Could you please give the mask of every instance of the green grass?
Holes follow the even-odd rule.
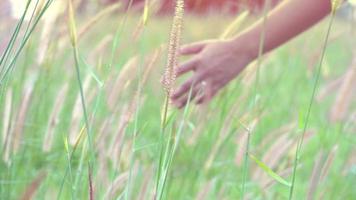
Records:
[[[326,22],[267,56],[261,63],[258,87],[258,105],[263,111],[256,111],[254,104],[256,97],[254,81],[242,81],[242,76],[228,86],[209,106],[199,107],[192,105],[185,110],[178,111],[168,123],[163,140],[161,134],[161,109],[164,103],[165,93],[159,81],[164,69],[167,51],[163,51],[149,74],[147,82],[140,88],[143,72],[153,51],[168,42],[171,17],[151,18],[137,41],[131,37],[142,17],[130,14],[124,24],[125,17],[113,15],[98,24],[80,40],[74,60],[73,51],[68,39],[61,48],[58,36],[51,37],[52,48],[48,53],[47,61],[40,65],[35,64],[40,41],[39,30],[35,31],[17,59],[15,67],[9,77],[7,86],[1,95],[0,113],[3,117],[5,92],[11,88],[13,92],[12,125],[17,126],[16,116],[21,103],[28,79],[35,76],[34,89],[26,117],[19,151],[11,156],[11,166],[0,160],[0,199],[18,199],[40,172],[45,171],[47,175],[37,190],[35,199],[81,199],[89,199],[88,162],[91,156],[95,156],[92,170],[93,174],[94,194],[97,199],[103,199],[115,178],[127,172],[112,198],[136,199],[146,186],[148,191],[143,197],[150,200],[156,188],[157,165],[160,157],[160,146],[168,147],[163,169],[167,174],[161,199],[195,199],[198,193],[206,193],[205,199],[240,199],[243,179],[243,164],[237,164],[236,159],[241,142],[240,137],[247,132],[243,125],[249,126],[259,112],[260,118],[251,138],[249,150],[256,159],[263,162],[285,180],[290,181],[293,173],[282,174],[293,166],[295,148],[300,136],[300,115],[306,113],[315,81],[315,76],[310,69],[312,55],[320,53],[325,36]],[[346,164],[355,148],[355,124],[346,129],[344,123],[331,123],[327,118],[337,92],[332,91],[322,102],[314,102],[311,110],[307,132],[313,131],[313,137],[304,140],[294,188],[294,199],[305,199],[309,189],[310,178],[318,153],[323,152],[325,161],[334,146],[338,146],[326,177],[318,183],[315,196],[325,199],[356,199],[356,194],[352,187],[356,184],[355,164]],[[93,147],[88,146],[88,138],[84,136],[74,152],[69,146],[69,156],[63,143],[63,137],[68,137],[71,126],[73,108],[79,94],[75,65],[79,67],[80,77],[93,76],[90,89],[84,92],[89,125],[91,129]],[[255,163],[249,160],[244,196],[253,199],[288,199],[289,188],[277,182]],[[317,92],[333,79],[338,77],[346,71],[352,58],[351,51],[346,44],[350,42],[346,33],[327,44],[325,59],[329,74],[322,73]],[[228,17],[214,16],[205,17],[189,16],[184,20],[183,43],[202,39],[218,37],[233,19]],[[107,97],[114,82],[111,77],[117,77],[125,63],[134,56],[138,57],[138,67],[131,69],[127,75],[133,81],[121,90],[114,109],[108,106]],[[52,150],[47,153],[42,151],[43,139],[48,127],[48,119],[57,98],[66,98],[58,117]],[[116,135],[120,133],[118,128],[123,116],[127,114],[126,108],[136,101],[140,103],[133,111],[131,119],[123,131],[123,136],[120,142],[121,154],[115,156],[109,151]],[[274,166],[269,166],[270,160],[262,160],[272,145],[285,134],[291,143]],[[105,36],[119,32],[116,49],[112,41],[96,55],[91,54]],[[226,137],[221,142],[210,167],[204,168],[214,146],[222,135]],[[343,21],[336,20],[331,33],[331,38],[340,30],[349,30]],[[70,86],[65,97],[58,97],[58,92],[65,83]],[[291,128],[271,137],[274,130],[290,124]],[[101,131],[104,120],[109,120],[106,131]],[[77,20],[78,27],[86,21],[85,16]],[[273,183],[267,187],[260,187],[265,181]],[[58,30],[67,24],[58,22]],[[171,141],[170,134],[181,139]],[[355,110],[355,101],[350,108],[350,113]],[[86,126],[83,117],[79,128]],[[133,98],[139,89],[139,99]],[[1,116],[0,131],[4,127]],[[96,91],[94,98],[88,93]],[[60,193],[61,183],[64,187]],[[95,78],[101,81],[101,86]]]

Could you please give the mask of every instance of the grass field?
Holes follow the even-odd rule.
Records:
[[[0,199],[205,199],[288,199],[296,150],[307,119],[308,124],[300,154],[294,186],[294,199],[356,199],[356,178],[355,77],[354,73],[356,65],[354,35],[350,31],[350,24],[340,18],[334,21],[322,65],[320,77],[309,118],[306,117],[326,36],[328,18],[321,24],[284,46],[262,58],[261,65],[253,64],[223,91],[208,105],[198,106],[190,105],[181,111],[169,106],[164,119],[165,93],[160,81],[165,69],[172,17],[149,17],[146,24],[142,23],[142,15],[127,13],[123,15],[109,15],[95,22],[85,29],[85,25],[93,17],[78,14],[76,18],[78,42],[73,51],[69,38],[66,21],[57,20],[55,24],[39,24],[27,42],[9,73],[1,82],[0,111],[1,150],[0,173]],[[183,43],[204,39],[219,37],[235,18],[216,15],[202,16],[187,15],[184,19]],[[26,23],[21,31],[13,50],[1,65],[1,78],[24,37]],[[1,33],[11,35],[17,23],[0,23]],[[85,102],[86,116],[83,110],[82,96]],[[249,19],[242,26],[246,26],[255,19]],[[260,75],[256,81],[257,70]],[[78,77],[76,66],[80,72]]]

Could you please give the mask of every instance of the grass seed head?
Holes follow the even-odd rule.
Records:
[[[175,15],[173,21],[170,37],[169,45],[168,50],[168,55],[166,68],[162,81],[162,83],[168,95],[169,94],[170,94],[176,78],[176,70],[178,63],[177,58],[178,60],[178,53],[180,44],[180,40],[182,28],[183,21],[184,7],[184,1],[182,0],[177,0],[176,2]]]

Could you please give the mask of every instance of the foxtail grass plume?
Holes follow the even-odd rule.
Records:
[[[129,176],[129,172],[127,171],[122,173],[114,179],[110,186],[107,190],[104,196],[104,199],[114,199],[114,197],[117,192],[124,187],[126,182],[127,182]]]
[[[23,141],[23,139],[25,128],[27,113],[28,113],[31,102],[36,79],[34,77],[30,77],[25,83],[26,87],[25,86],[22,98],[22,101],[19,108],[16,119],[16,124],[14,128],[13,137],[14,135],[13,146],[13,151],[14,153],[18,152],[19,149]]]
[[[41,185],[47,176],[47,172],[43,171],[36,176],[34,180],[32,180],[28,186],[26,188],[24,192],[21,196],[20,200],[27,200],[34,199],[34,197],[36,193],[39,189]]]
[[[10,157],[13,138],[12,124],[11,119],[13,117],[11,113],[12,113],[13,105],[12,106],[13,97],[13,93],[11,88],[7,90],[6,94],[4,111],[3,116],[3,122],[2,120],[3,126],[3,132],[2,141],[3,149],[3,153],[2,158],[3,156],[3,161],[8,165],[10,165]]]
[[[78,35],[77,37],[80,41],[80,38],[82,38],[84,34],[89,32],[89,30],[93,28],[100,20],[106,17],[110,14],[117,10],[121,7],[121,2],[117,3],[107,7],[101,11],[99,12],[90,19],[78,30]]]
[[[153,168],[151,167],[147,167],[149,168],[145,170],[143,174],[143,178],[140,191],[139,191],[138,195],[137,200],[146,200],[149,195],[150,190],[149,185],[150,187],[150,181],[153,177]]]
[[[56,22],[58,18],[62,15],[65,10],[65,7],[64,7],[62,2],[56,1],[49,7],[48,13],[47,11],[43,19],[43,23],[40,37],[38,50],[37,55],[37,62],[40,66],[43,63],[48,56],[48,52],[50,48],[51,45],[52,35],[53,34],[57,24]],[[42,0],[42,4],[44,5],[44,1]],[[43,5],[40,7],[42,8],[44,6]]]
[[[307,200],[311,200],[316,198],[315,197],[318,187],[320,183],[320,174],[323,162],[325,155],[324,151],[320,151],[317,155],[314,161],[314,164],[311,175],[310,174],[309,185],[307,195]]]
[[[89,188],[89,195],[90,199],[89,197],[90,200],[94,200],[94,191],[92,177],[92,171],[89,165],[88,172]]]
[[[11,88],[7,90],[5,100],[2,117],[3,117],[2,121],[3,125],[2,130],[2,145],[5,146],[6,146],[7,140],[9,133],[11,122],[11,114],[13,97],[13,93]]]
[[[47,128],[44,138],[42,149],[44,152],[48,152],[51,150],[54,140],[54,135],[56,126],[57,127],[59,120],[59,116],[63,106],[64,106],[65,101],[67,92],[68,90],[68,84],[66,84],[59,90],[58,94],[58,98],[56,98],[55,102],[53,105],[52,111],[48,121]]]
[[[356,76],[356,59],[354,59],[351,65],[343,77],[343,81],[340,86],[335,102],[332,107],[330,112],[329,117],[332,122],[339,122],[343,120],[346,118],[353,100],[353,95],[355,90]]]
[[[168,95],[170,94],[176,78],[176,71],[175,73],[178,63],[177,59],[178,57],[178,53],[180,45],[180,40],[182,28],[184,11],[184,1],[182,0],[176,0],[175,16],[174,17],[171,31],[169,45],[168,50],[168,54],[167,63],[164,75],[163,76],[162,83]]]
[[[321,170],[320,180],[321,182],[325,181],[325,180],[329,173],[330,169],[332,165],[333,164],[338,152],[339,147],[337,144],[333,146],[328,155],[322,169]]]
[[[78,93],[74,105],[72,113],[71,124],[69,134],[69,144],[74,145],[77,140],[78,136],[80,133],[81,125],[81,121],[83,117],[83,113],[81,103],[81,95],[79,91]],[[84,78],[83,85],[83,91],[88,103],[90,103],[93,99],[95,95],[96,91],[91,86],[93,80],[92,76],[88,75]]]

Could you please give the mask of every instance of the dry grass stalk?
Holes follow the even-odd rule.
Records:
[[[105,118],[105,119],[102,123],[98,132],[98,134],[96,134],[96,140],[95,138],[96,145],[94,145],[98,148],[99,152],[106,152],[106,145],[108,141],[108,138],[110,131],[111,133],[112,127],[111,125],[113,121],[113,116],[109,116],[111,117]]]
[[[287,133],[285,137],[283,136],[277,140],[267,152],[264,157],[263,160],[265,162],[269,164],[267,165],[273,168],[276,167],[281,159],[288,153],[288,149],[292,146],[293,142],[291,139],[290,140],[288,136]]]
[[[5,101],[4,105],[3,122],[2,138],[3,146],[5,147],[6,145],[9,133],[9,131],[11,124],[11,120],[10,122],[11,117],[12,103],[12,99],[13,93],[12,95],[12,90],[13,89],[9,88],[6,93]]]
[[[149,184],[151,179],[152,179],[153,175],[153,169],[154,168],[150,167],[145,171],[143,181],[140,192],[138,194],[137,200],[143,200],[148,199],[149,194],[148,193]]]
[[[315,194],[317,190],[318,185],[320,181],[320,172],[321,172],[324,155],[324,152],[319,152],[315,160],[314,165],[311,176],[310,177],[308,191],[307,196],[307,200],[312,200],[315,198]]]
[[[133,139],[131,138],[124,140],[123,144],[121,146],[120,152],[119,150],[118,153],[117,157],[113,158],[116,159],[111,162],[113,162],[113,166],[116,170],[117,169],[119,168],[124,170],[132,168],[131,167],[131,159],[130,155],[132,154],[133,150]]]
[[[344,120],[348,111],[349,107],[351,104],[353,96],[356,90],[356,59],[355,57],[349,69],[346,73],[344,80],[339,91],[336,99],[334,103],[330,112],[330,119],[332,122],[336,122]]]
[[[120,160],[120,157],[122,148],[124,141],[125,131],[132,117],[132,113],[129,107],[127,106],[123,109],[122,113],[123,113],[120,118],[118,123],[117,132],[112,140],[114,141],[108,151],[109,157],[117,163],[118,160]]]
[[[26,117],[30,104],[34,87],[34,84],[35,80],[31,78],[26,81],[23,96],[19,109],[18,113],[17,114],[16,123],[14,127],[13,152],[15,153],[17,152],[19,148],[23,138],[22,138],[25,126]]]
[[[36,177],[26,188],[25,192],[23,193],[19,199],[24,200],[29,200],[34,199],[34,196],[36,192],[45,178],[46,178],[47,174],[48,173],[41,171]]]
[[[125,142],[124,138],[126,129],[128,125],[131,121],[136,110],[139,106],[137,103],[138,97],[138,91],[137,91],[134,96],[132,100],[127,107],[123,110],[123,114],[120,119],[119,124],[118,122],[119,126],[118,129],[117,127],[118,133],[114,139],[111,147],[108,152],[110,154],[109,156],[115,164],[113,165],[115,165],[121,161],[121,158],[122,152],[126,152],[124,151],[127,150],[127,152],[131,152],[131,147],[130,149],[131,141],[126,141],[126,145],[124,142]],[[146,100],[143,96],[141,99],[140,105],[141,104]],[[125,155],[129,155],[130,153],[125,153],[123,154]],[[126,148],[125,150],[124,148],[125,146]],[[125,162],[124,159],[123,162]]]
[[[115,162],[113,163],[118,163],[120,160],[123,145],[124,141],[125,131],[129,123],[132,119],[133,115],[137,109],[138,105],[137,106],[139,96],[139,92],[147,80],[148,76],[149,73],[156,62],[160,54],[161,50],[160,49],[156,51],[145,70],[139,87],[140,87],[139,91],[136,91],[133,96],[132,99],[128,105],[124,107],[124,109],[120,112],[124,114],[122,114],[119,121],[117,131],[118,129],[118,132],[113,140],[113,142],[111,146],[108,151],[109,157]],[[144,98],[142,98],[140,104],[144,102]],[[119,77],[118,79],[123,79]]]
[[[212,185],[213,187],[213,182],[211,179],[209,182],[204,184],[202,188],[201,188],[197,194],[195,199],[198,200],[204,200],[208,198],[209,190],[210,192]]]
[[[346,121],[344,126],[344,130],[345,132],[354,133],[356,132],[356,110],[352,112]]]
[[[162,54],[163,50],[163,46],[160,46],[159,48],[154,51],[153,55],[151,55],[147,62],[147,64],[144,73],[142,77],[141,83],[141,87],[147,82],[149,75],[153,68],[157,63],[158,62],[160,57]]]
[[[169,93],[170,94],[175,82],[176,76],[176,70],[178,63],[178,53],[180,46],[180,41],[182,29],[183,22],[184,6],[184,1],[182,0],[177,0],[176,2],[175,15],[173,21],[170,38],[168,50],[168,54],[167,63],[164,75],[162,81],[164,87],[169,97]]]
[[[53,34],[53,31],[55,27],[57,18],[64,12],[64,8],[63,4],[59,1],[54,1],[51,5],[46,12],[44,17],[43,20],[42,29],[40,37],[38,50],[37,55],[37,62],[40,66],[43,63],[47,55],[46,54],[48,51],[50,44],[51,38],[51,34]],[[45,2],[42,0],[42,4],[43,3]]]
[[[316,101],[320,102],[324,100],[325,98],[331,94],[333,94],[341,85],[345,77],[343,76],[340,77],[327,83],[326,84],[320,91],[316,97]]]
[[[272,61],[273,56],[270,55],[272,54],[267,54],[260,58],[261,60],[260,62],[266,63],[263,65],[259,66],[258,63],[257,61],[254,61],[249,64],[242,73],[241,75],[242,79],[241,81],[244,85],[248,86],[252,86],[255,82],[257,68],[260,67],[260,70],[262,70],[264,66],[268,66],[268,62]]]
[[[79,29],[78,34],[78,39],[82,38],[83,37],[85,33],[89,32],[91,28],[93,28],[95,25],[97,23],[102,19],[108,15],[115,11],[119,8],[120,8],[121,4],[120,2],[118,3],[117,3],[107,7],[98,13],[93,17],[85,24]]]
[[[126,88],[129,86],[132,80],[132,72],[135,72],[138,64],[138,60],[137,57],[132,57],[121,69],[117,78],[116,77],[115,83],[111,86],[113,87],[108,88],[108,94],[107,101],[108,105],[111,110],[114,110],[120,96],[120,95],[124,90]],[[112,84],[108,84],[109,87]]]
[[[144,0],[144,5],[142,17],[142,20],[140,20],[135,29],[133,32],[132,37],[134,42],[138,42],[137,41],[140,37],[144,29],[144,28],[147,24],[150,13],[154,13],[158,12],[158,6],[156,6],[160,4],[157,0]]]
[[[305,133],[303,141],[303,145],[307,145],[310,140],[316,133],[316,131],[312,129],[311,130],[307,130]],[[291,160],[288,161],[294,160],[293,159],[294,159],[294,155],[298,144],[298,140],[297,139],[293,141],[293,144],[288,153],[288,158],[291,159]]]
[[[10,163],[10,154],[13,136],[12,135],[13,131],[11,131],[11,120],[12,100],[13,97],[12,90],[11,88],[7,90],[6,94],[4,111],[3,118],[3,133],[2,137],[3,145],[3,159],[5,163],[9,165]]]
[[[295,129],[296,125],[296,123],[294,122],[287,124],[277,128],[273,130],[267,134],[266,135],[263,139],[259,145],[259,149],[261,149],[261,151],[256,150],[258,151],[256,152],[261,154],[263,153],[262,150],[267,149],[270,144],[274,143],[275,139],[276,138],[283,134],[287,134],[291,132]]]
[[[145,25],[143,21],[139,21],[139,22],[136,27],[134,31],[133,30],[132,38],[133,42],[137,42],[140,37],[141,36],[144,29]]]
[[[323,166],[321,171],[320,180],[321,182],[324,181],[327,176],[331,166],[335,158],[336,154],[338,150],[338,145],[337,145],[333,146],[333,147],[329,153],[327,158]]]
[[[102,191],[103,189],[108,187],[110,183],[109,181],[109,177],[108,172],[110,171],[109,168],[106,157],[102,152],[98,152],[97,165],[97,173],[95,179],[95,187],[97,191]]]
[[[89,59],[91,59],[92,64],[97,57],[101,57],[102,54],[105,53],[105,49],[107,49],[114,37],[112,34],[108,34],[110,35],[106,35],[98,44],[94,49],[94,50],[90,52]]]
[[[119,99],[124,90],[130,86],[133,81],[132,78],[132,72],[136,71],[139,64],[138,62],[139,62],[137,57],[132,57],[122,68],[118,76],[115,81],[115,82],[112,87],[107,88],[108,93],[109,93],[107,98],[108,106],[113,112],[118,104],[119,106],[118,101]],[[140,83],[140,90],[144,86],[148,79],[150,73],[153,68],[159,59],[161,54],[162,54],[162,47],[161,47],[154,51],[154,53],[148,58],[150,59],[145,59],[146,66],[141,80]],[[133,98],[132,102],[134,101],[136,97]],[[108,84],[109,87],[112,84]],[[135,96],[137,92],[133,95]]]
[[[244,128],[244,129],[243,133],[241,133],[237,140],[237,149],[235,158],[235,162],[237,166],[241,166],[243,162],[244,157],[246,152],[245,151],[247,143],[248,138],[248,134],[252,133],[257,124],[259,119],[258,118],[254,118],[249,125],[243,125],[243,123],[241,123]]]
[[[223,125],[221,130],[220,131],[219,136],[216,142],[212,148],[211,152],[205,164],[204,169],[207,170],[211,167],[216,156],[223,143],[229,135],[232,124],[236,122],[237,117],[240,113],[241,106],[240,102],[244,102],[247,97],[247,92],[244,92],[236,101],[237,103],[233,105],[226,117]]]
[[[342,173],[344,176],[347,175],[347,174],[351,168],[355,166],[356,164],[356,149],[354,149],[354,150],[350,152],[349,157],[346,162],[344,166],[345,166],[343,171]]]
[[[104,196],[104,199],[114,199],[115,196],[119,191],[121,189],[125,186],[125,184],[127,181],[129,176],[129,172],[125,172],[116,177],[115,179],[111,185],[107,190]]]
[[[92,168],[91,170],[90,165],[88,169],[88,173],[89,189],[89,198],[90,200],[94,200],[94,190],[92,178]]]
[[[272,169],[277,167],[280,162],[280,161],[288,152],[293,143],[293,140],[289,138],[289,134],[285,133],[282,136],[278,137],[268,150],[266,152],[262,159],[263,162]],[[252,177],[252,179],[257,180],[261,180],[261,182],[266,182],[266,179],[271,179],[260,169],[262,168],[257,167],[254,171]]]
[[[101,125],[101,126],[95,140],[96,144],[95,146],[97,150],[98,169],[98,173],[96,177],[96,181],[98,190],[101,190],[101,188],[106,188],[110,183],[109,184],[108,173],[108,150],[109,148],[107,146],[111,139],[109,136],[111,135],[112,130],[113,126],[112,126],[114,118],[113,116],[109,116],[111,117],[105,119]]]
[[[206,126],[207,121],[210,119],[211,115],[208,111],[208,110],[207,106],[203,105],[202,106],[199,111],[200,112],[194,112],[192,113],[197,113],[197,126],[193,129],[190,137],[187,142],[187,144],[192,146],[196,144],[201,134]]]
[[[51,150],[53,142],[55,129],[58,123],[60,112],[64,104],[66,98],[66,94],[68,89],[68,84],[64,84],[58,93],[57,99],[56,99],[52,109],[51,115],[50,115],[47,127],[47,130],[45,134],[42,149],[44,152],[48,152]]]
[[[78,135],[80,128],[81,122],[83,115],[82,105],[80,93],[78,93],[73,109],[70,129],[69,136],[69,143],[72,145],[74,145],[78,136]],[[83,85],[83,89],[85,96],[90,96],[88,95],[90,87],[90,86],[92,82],[92,77],[89,75],[87,75],[84,80]],[[89,104],[89,100],[87,97],[87,104]],[[94,90],[90,91],[93,92]]]
[[[235,157],[235,163],[237,166],[241,166],[242,164],[245,153],[245,148],[247,143],[248,135],[247,133],[243,133],[238,135],[240,136],[238,137],[236,142],[237,144],[237,149]]]

